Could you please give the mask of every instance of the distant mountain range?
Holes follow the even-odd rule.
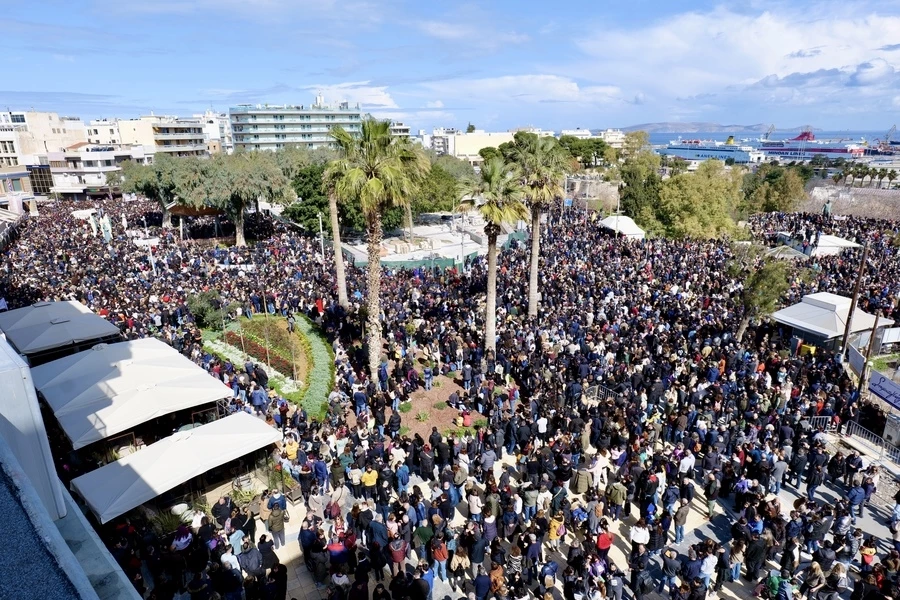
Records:
[[[637,131],[642,130],[651,133],[729,133],[740,134],[763,133],[768,129],[768,124],[761,123],[750,125],[729,124],[725,125],[707,122],[660,122],[639,124],[620,128],[624,131]],[[789,131],[801,127],[785,129]]]

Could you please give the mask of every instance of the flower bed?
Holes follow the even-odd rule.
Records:
[[[271,386],[287,399],[299,403],[299,394],[303,383],[297,381],[275,369],[271,367],[266,370]],[[241,349],[222,340],[206,340],[203,345],[204,349],[222,359],[230,361],[240,370],[247,356]]]
[[[304,316],[298,314],[295,318],[295,332],[293,336],[287,331],[285,319],[278,317],[258,317],[250,320],[242,319],[239,331],[233,323],[225,332],[222,342],[203,344],[211,351],[241,365],[246,355],[261,363],[268,364],[270,368],[286,381],[291,393],[286,392],[275,384],[276,389],[287,399],[296,404],[302,404],[310,415],[323,416],[327,408],[327,399],[333,387],[334,379],[334,357],[330,346],[323,338],[317,327]],[[300,353],[305,358],[306,374],[302,381],[295,381],[282,373],[293,374],[294,361]],[[216,346],[230,348],[231,355],[216,351]],[[266,338],[268,338],[268,360],[266,350]],[[291,347],[293,343],[293,358]]]

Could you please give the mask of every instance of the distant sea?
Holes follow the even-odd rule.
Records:
[[[691,140],[726,141],[730,134],[726,132],[686,132],[682,133],[650,133],[650,145],[665,145],[674,140]],[[886,132],[866,131],[813,131],[817,140],[845,140],[849,143],[858,142],[864,139],[871,143],[877,138],[882,138]],[[776,131],[771,134],[770,139],[775,140],[791,139],[799,135],[800,131]],[[764,134],[760,133],[743,133],[733,134],[736,141],[746,140],[755,141]]]

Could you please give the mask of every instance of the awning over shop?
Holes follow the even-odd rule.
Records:
[[[72,480],[72,487],[83,499],[101,522],[105,523],[187,481],[216,467],[281,440],[280,432],[263,421],[246,413],[239,412],[208,424],[186,431],[178,432],[126,457]]]
[[[824,292],[804,296],[801,302],[792,306],[782,309],[772,314],[772,319],[800,330],[814,334],[828,340],[843,336],[851,304],[851,298]],[[850,333],[871,330],[875,323],[875,317],[857,308],[854,313]],[[893,320],[882,317],[879,321],[879,327],[893,325]]]
[[[79,302],[71,301],[62,302],[44,302],[6,312],[0,314],[0,329],[19,353],[28,355],[92,340],[99,340],[119,335],[120,331],[114,324],[101,317]]]
[[[121,433],[166,414],[214,402],[232,395],[231,389],[166,344],[152,337],[109,345],[100,344],[89,350],[77,353],[33,368],[32,375],[36,389],[43,395],[75,449]]]

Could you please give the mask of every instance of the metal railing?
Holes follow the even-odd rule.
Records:
[[[870,431],[853,421],[848,421],[844,430],[847,437],[864,446],[879,460],[888,460],[900,465],[900,448],[898,448],[880,436]]]
[[[813,430],[817,430],[821,427],[826,432],[832,431],[835,427],[832,417],[824,416],[814,416],[806,419]]]
[[[583,394],[583,401],[587,404],[595,404],[608,399],[617,400],[622,395],[601,384],[594,384],[586,388]]]

